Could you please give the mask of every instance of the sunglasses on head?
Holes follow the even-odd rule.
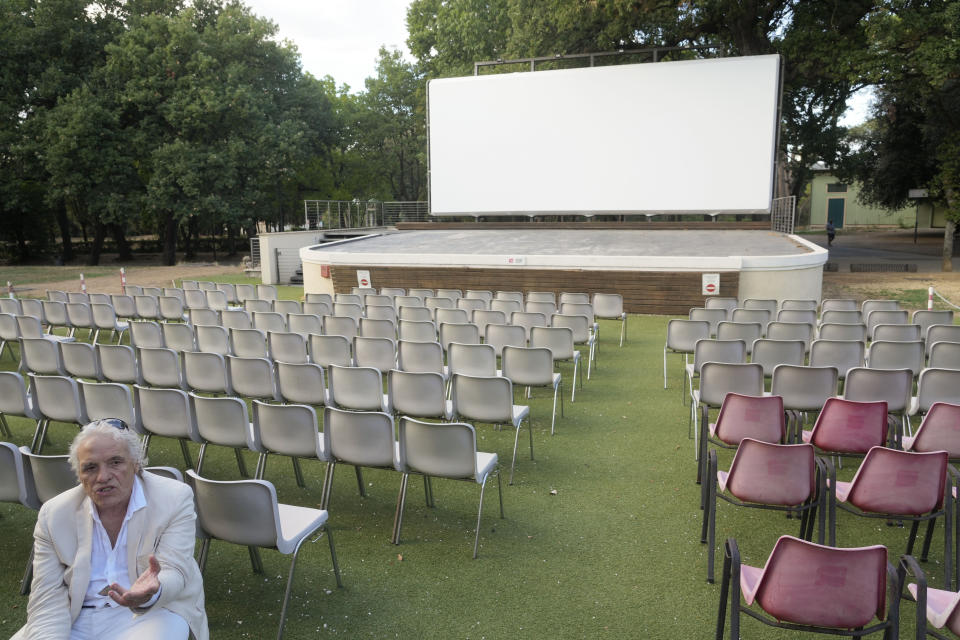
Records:
[[[99,423],[108,425],[115,428],[119,430],[125,430],[129,429],[128,425],[124,420],[117,418],[108,418],[99,420]]]

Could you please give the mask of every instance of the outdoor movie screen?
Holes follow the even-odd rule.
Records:
[[[772,198],[779,94],[779,55],[767,55],[500,74],[431,80],[428,85],[430,208],[432,215],[502,215],[676,213],[769,213]]]

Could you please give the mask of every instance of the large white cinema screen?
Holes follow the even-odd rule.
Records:
[[[769,213],[773,183],[779,91],[779,56],[770,55],[501,74],[432,80],[428,85],[430,189],[432,215],[502,215],[638,213]]]

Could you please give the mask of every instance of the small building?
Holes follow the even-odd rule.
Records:
[[[811,183],[810,198],[810,227],[823,227],[829,219],[837,229],[853,227],[880,226],[913,228],[916,223],[919,228],[943,228],[945,224],[944,210],[934,207],[928,202],[921,201],[919,205],[911,205],[898,210],[891,211],[886,209],[862,204],[859,200],[859,186],[856,182],[850,183],[841,182],[822,162],[813,167],[814,175]]]

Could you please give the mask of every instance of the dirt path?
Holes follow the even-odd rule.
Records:
[[[941,295],[955,304],[960,305],[960,273],[831,273],[827,272],[823,277],[823,298],[854,298],[860,301],[867,299],[887,296],[891,292],[920,289],[925,290],[931,286]]]
[[[172,287],[174,280],[184,278],[196,280],[216,280],[217,276],[228,275],[232,276],[243,275],[243,269],[238,265],[228,265],[186,263],[173,266],[146,266],[126,268],[126,283],[143,286]],[[115,274],[86,278],[87,290],[91,292],[117,294],[121,292],[119,266]],[[67,280],[39,283],[30,286],[34,288],[33,295],[43,296],[45,290],[80,291],[80,279],[72,278]]]

